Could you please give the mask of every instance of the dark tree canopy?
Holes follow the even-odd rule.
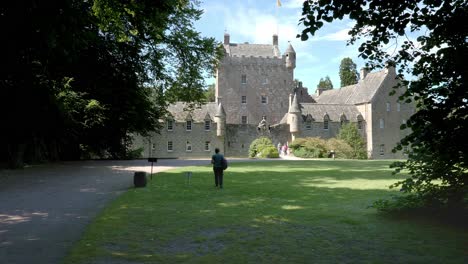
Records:
[[[333,89],[333,85],[331,80],[329,76],[324,77],[326,78],[321,78],[317,86],[317,88],[320,88],[324,90],[328,90]]]
[[[212,74],[220,53],[219,45],[214,39],[201,37],[193,28],[192,22],[200,18],[201,11],[196,8],[196,2],[185,0],[136,1],[102,0],[84,1],[80,0],[30,1],[3,1],[0,5],[0,28],[5,36],[2,52],[2,67],[0,73],[0,113],[4,126],[0,134],[0,161],[8,161],[11,166],[19,166],[24,162],[60,159],[74,159],[94,155],[118,158],[125,158],[129,150],[129,135],[133,133],[144,134],[158,129],[158,119],[164,115],[167,102],[176,100],[191,101],[203,101],[204,73]]]
[[[305,28],[299,36],[303,41],[312,36],[326,23],[348,17],[356,23],[350,31],[349,45],[359,40],[363,41],[358,49],[360,58],[367,59],[367,66],[371,69],[381,67],[387,62],[396,64],[400,79],[406,73],[419,77],[413,81],[402,81],[400,86],[394,89],[405,89],[403,95],[398,98],[403,102],[416,102],[418,111],[402,127],[411,129],[411,133],[401,141],[395,150],[399,150],[404,146],[410,146],[408,161],[395,164],[396,170],[407,169],[411,175],[408,179],[394,185],[409,193],[416,193],[418,198],[430,204],[437,203],[442,206],[455,205],[468,202],[468,186],[468,122],[468,68],[465,63],[468,56],[468,2],[464,0],[423,0],[415,1],[399,0],[389,1],[363,0],[313,1],[304,1],[301,23]],[[409,34],[418,35],[417,39],[410,38]]]
[[[358,75],[356,68],[356,64],[353,62],[351,58],[347,57],[342,60],[340,64],[339,74],[341,83],[341,87],[356,84]]]

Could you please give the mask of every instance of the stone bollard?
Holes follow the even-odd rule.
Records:
[[[136,188],[139,187],[145,187],[147,183],[147,181],[146,172],[142,171],[138,171],[134,173],[134,184]]]

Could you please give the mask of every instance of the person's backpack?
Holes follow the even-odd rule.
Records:
[[[227,160],[223,157],[221,163],[222,163],[222,167],[224,171],[225,170],[228,168],[228,164]]]

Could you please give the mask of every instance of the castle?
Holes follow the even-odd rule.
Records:
[[[390,66],[380,72],[369,72],[362,68],[360,78],[357,84],[330,90],[317,89],[315,94],[309,95],[306,88],[294,82],[294,70],[296,66],[296,53],[290,43],[283,54],[280,53],[277,35],[273,35],[271,44],[230,43],[230,35],[226,33],[224,37],[224,48],[225,54],[217,69],[215,90],[216,100],[190,111],[185,110],[186,105],[180,102],[170,105],[168,109],[170,113],[163,121],[164,125],[159,134],[155,134],[147,138],[135,137],[134,146],[144,148],[143,156],[148,156],[164,158],[189,157],[209,157],[217,146],[227,157],[247,156],[249,147],[253,140],[263,135],[270,137],[274,144],[290,142],[299,137],[312,137],[331,138],[337,135],[341,126],[347,122],[356,123],[360,133],[366,143],[368,158],[373,159],[381,159],[404,158],[404,151],[392,153],[393,148],[407,132],[400,130],[400,126],[414,113],[414,105],[397,102],[399,92],[391,97],[389,94],[397,83],[395,68]]]

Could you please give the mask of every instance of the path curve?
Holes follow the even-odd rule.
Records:
[[[16,264],[45,263],[60,263],[74,243],[79,240],[86,227],[106,205],[120,194],[133,187],[133,171],[140,171],[150,172],[151,166],[146,160],[133,160],[129,161],[87,161],[67,162],[34,166],[20,170],[0,170],[0,263]],[[176,159],[163,159],[154,164],[153,173],[183,166],[206,165],[211,162],[207,159],[186,160]],[[257,161],[250,159],[230,159],[230,162],[251,161]]]

